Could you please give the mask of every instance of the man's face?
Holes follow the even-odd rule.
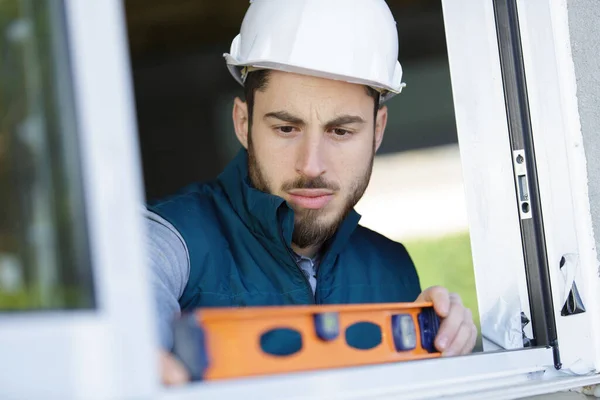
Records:
[[[374,154],[381,141],[387,113],[385,109],[379,111],[377,128],[374,119],[374,99],[368,95],[364,86],[337,81],[273,71],[270,75],[266,89],[255,93],[252,127],[247,138],[247,146],[249,157],[249,173],[252,184],[258,189],[281,197],[286,200],[294,211],[295,217],[293,243],[302,248],[319,245],[332,236],[343,219],[362,196],[368,184],[372,170]]]

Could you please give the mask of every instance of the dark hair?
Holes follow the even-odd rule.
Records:
[[[244,94],[248,112],[248,125],[251,129],[252,123],[254,100],[256,91],[264,91],[268,83],[270,70],[263,69],[250,72],[246,78],[244,86]],[[379,102],[380,100],[380,93],[376,90],[368,86],[364,86],[368,95],[374,99],[374,125],[376,122],[377,113],[380,108]]]
[[[248,73],[244,85],[244,92],[245,100],[247,105],[248,117],[248,124],[249,130],[251,129],[253,117],[254,99],[256,91],[264,91],[267,85],[269,76],[269,70],[259,70]]]

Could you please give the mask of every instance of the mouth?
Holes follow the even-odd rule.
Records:
[[[290,202],[300,207],[308,209],[320,209],[325,207],[333,198],[334,194],[331,190],[325,189],[295,189],[288,191],[290,198]]]

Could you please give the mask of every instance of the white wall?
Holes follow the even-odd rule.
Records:
[[[576,76],[578,105],[587,163],[590,204],[594,230],[596,234],[596,248],[600,247],[600,92],[600,0],[568,0],[569,27],[571,42],[571,47]]]

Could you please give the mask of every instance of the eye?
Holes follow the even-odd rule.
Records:
[[[332,128],[332,133],[339,137],[349,136],[351,133],[350,131],[340,128],[334,128],[333,130]]]
[[[278,132],[284,135],[288,135],[293,133],[295,129],[295,127],[291,126],[280,126],[275,128]]]

